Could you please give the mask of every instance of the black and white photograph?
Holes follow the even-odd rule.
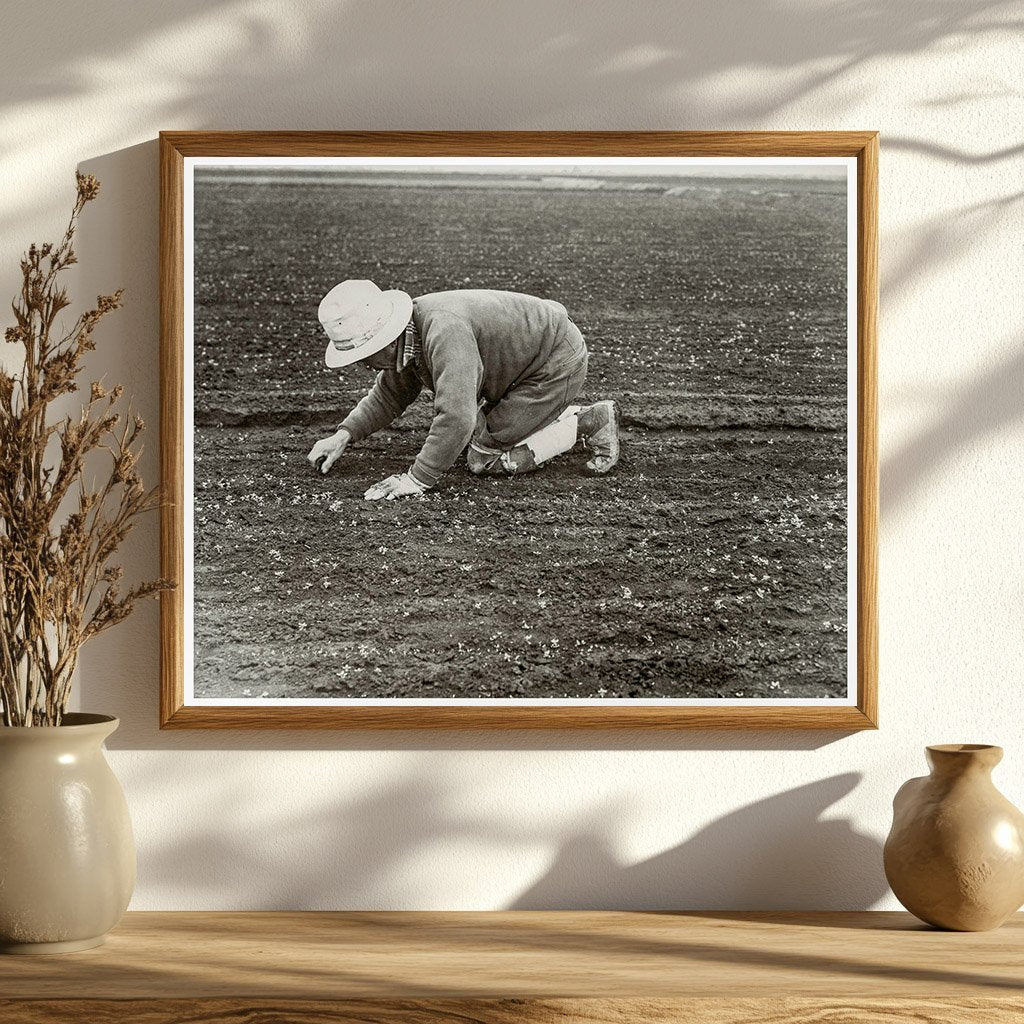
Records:
[[[186,705],[511,704],[795,705],[856,704],[857,482],[856,158],[849,157],[191,157],[184,160],[184,691]]]

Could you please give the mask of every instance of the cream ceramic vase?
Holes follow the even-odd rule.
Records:
[[[54,953],[81,950],[101,944],[125,911],[133,891],[136,865],[132,830],[125,796],[105,757],[102,743],[119,725],[115,717],[68,713],[59,727],[0,727],[0,951],[11,953]]]
[[[912,914],[937,927],[961,931],[980,931],[996,928],[1024,904],[1024,816],[994,786],[990,773],[1004,755],[1000,747],[983,745],[942,745],[926,747],[931,775],[907,781],[895,795],[893,825],[884,849],[885,874],[896,897]]]

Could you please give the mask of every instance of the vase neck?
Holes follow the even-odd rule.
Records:
[[[977,775],[990,776],[992,769],[1002,760],[1003,750],[998,746],[978,744],[944,744],[928,746],[926,752],[932,775],[951,779],[966,775],[977,776]]]
[[[98,750],[107,737],[117,729],[119,721],[116,717],[81,713],[69,713],[64,715],[60,726],[20,726],[0,727],[0,742],[7,748],[14,746],[37,749],[50,748],[63,748],[80,745],[78,749],[86,749],[91,746]]]

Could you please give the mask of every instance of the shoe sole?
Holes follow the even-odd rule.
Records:
[[[604,469],[594,469],[590,468],[589,463],[584,467],[586,474],[590,476],[600,476],[607,475],[615,469],[619,462],[621,447],[618,436],[621,418],[621,411],[618,402],[614,400],[605,400],[611,402],[615,432],[615,452],[614,459],[608,467]]]

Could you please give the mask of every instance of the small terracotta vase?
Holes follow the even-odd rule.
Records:
[[[996,928],[1024,904],[1024,815],[994,787],[990,773],[1003,757],[1002,748],[988,745],[951,745],[927,746],[931,775],[908,780],[895,795],[893,825],[884,848],[884,869],[891,888],[904,907],[920,919],[939,928],[962,931],[981,931]]]
[[[136,866],[133,835],[125,796],[103,753],[103,740],[117,728],[118,719],[107,716],[68,713],[59,727],[0,727],[0,953],[58,953],[87,949],[100,944],[125,912],[133,890]]]

